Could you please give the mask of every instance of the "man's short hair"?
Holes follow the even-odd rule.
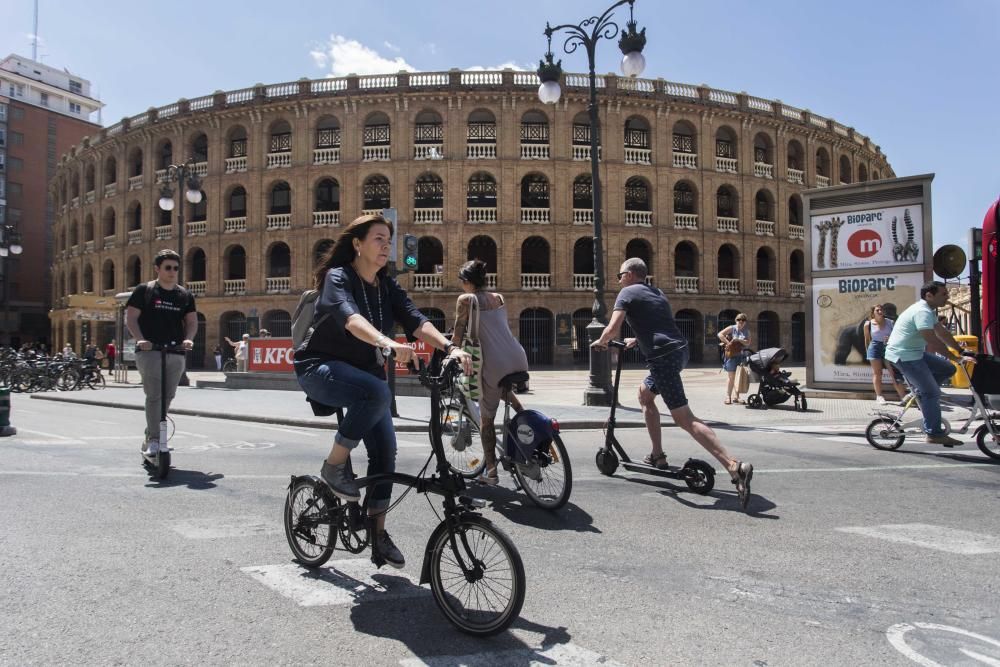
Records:
[[[633,257],[625,260],[622,266],[623,271],[628,271],[634,273],[640,280],[644,280],[648,274],[647,264],[641,258]]]
[[[178,253],[171,249],[163,249],[157,253],[154,260],[155,266],[160,267],[164,260],[171,259],[180,262],[180,257]]]
[[[943,282],[934,280],[924,284],[921,288],[920,293],[920,298],[924,299],[927,294],[936,294],[939,289],[947,286]]]

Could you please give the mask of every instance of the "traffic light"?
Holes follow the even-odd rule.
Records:
[[[419,260],[418,246],[419,244],[417,236],[407,234],[402,237],[403,255],[402,267],[399,269],[404,272],[409,271],[417,271]]]
[[[971,260],[981,260],[983,256],[983,232],[982,228],[972,228],[970,234],[971,256]]]

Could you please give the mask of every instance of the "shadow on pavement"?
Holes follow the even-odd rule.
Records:
[[[671,498],[683,505],[692,509],[733,511],[757,518],[777,520],[781,517],[777,515],[762,513],[775,509],[776,504],[762,496],[752,492],[746,511],[741,507],[738,496],[735,491],[722,491],[717,488],[708,494],[703,495],[694,493],[683,487],[668,482],[618,475],[613,476],[633,483],[652,487],[658,490],[660,495]],[[691,501],[687,499],[688,495],[705,498],[711,498],[714,502],[710,505]]]
[[[399,595],[399,599],[363,601],[352,606],[350,617],[356,631],[381,639],[395,640],[404,644],[411,653],[420,658],[463,656],[475,654],[493,654],[503,651],[519,651],[523,653],[513,660],[506,656],[505,665],[525,666],[549,663],[536,649],[516,637],[508,630],[492,637],[478,638],[463,634],[450,624],[438,608],[429,589],[414,584],[405,577],[380,572],[371,576],[376,582]],[[550,627],[519,618],[510,627],[543,635],[540,646],[568,643],[571,638],[565,627]]]
[[[593,517],[580,507],[571,502],[554,511],[546,510],[537,506],[522,493],[500,486],[489,487],[485,486],[473,486],[469,495],[488,501],[492,509],[513,523],[545,530],[569,530],[579,532],[602,533],[593,524]]]
[[[200,471],[171,468],[169,474],[165,480],[153,479],[146,485],[149,488],[161,488],[181,486],[186,486],[192,490],[206,490],[216,488],[216,481],[225,477],[220,473],[205,473]]]

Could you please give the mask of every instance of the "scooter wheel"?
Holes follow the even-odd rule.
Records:
[[[696,459],[689,459],[682,468],[682,472],[685,481],[690,490],[703,495],[708,494],[714,488],[715,476],[714,468],[706,462]]]
[[[596,455],[596,464],[600,472],[605,475],[610,476],[614,474],[618,467],[619,461],[614,452],[609,449],[600,448]]]
[[[161,452],[158,456],[156,474],[159,479],[165,479],[168,475],[171,462],[171,456],[169,452]]]

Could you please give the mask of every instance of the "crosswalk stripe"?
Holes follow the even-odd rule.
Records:
[[[457,665],[464,667],[483,667],[495,665],[520,665],[535,667],[550,665],[569,667],[600,665],[604,667],[622,667],[622,663],[619,663],[593,651],[571,643],[535,648],[528,647],[504,651],[485,651],[480,653],[461,656],[439,656],[423,658],[408,658],[398,662],[403,667],[451,667]]]
[[[913,523],[909,524],[893,524],[866,526],[840,527],[836,531],[918,546],[960,555],[978,555],[1000,553],[1000,538],[991,535],[929,524]]]
[[[369,600],[394,600],[429,594],[429,590],[422,587],[406,573],[396,570],[377,570],[368,559],[357,558],[333,561],[323,568],[309,569],[297,564],[285,564],[244,567],[240,570],[272,590],[304,607],[323,606],[341,606]]]

